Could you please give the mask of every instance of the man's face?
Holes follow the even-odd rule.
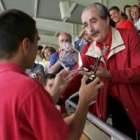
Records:
[[[136,7],[132,7],[131,11],[131,15],[133,19],[138,20],[140,15],[139,9]]]
[[[121,18],[121,12],[114,9],[115,10],[111,10],[109,11],[110,17],[115,23],[119,22]]]
[[[69,35],[64,33],[61,33],[58,38],[58,43],[61,49],[65,49],[66,46],[71,43],[71,41]]]
[[[101,19],[101,17],[100,17],[98,9],[94,7],[91,8],[86,10],[82,15],[81,20],[82,18],[82,23],[86,31],[91,38],[96,41],[102,43],[105,41],[109,32],[109,18],[108,18],[105,20]]]
[[[50,94],[52,89],[52,88],[54,84],[55,78],[51,78],[53,79],[48,79],[46,85],[45,84],[45,88]]]

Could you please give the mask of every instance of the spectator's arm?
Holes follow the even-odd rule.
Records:
[[[55,53],[51,55],[50,61],[49,72],[52,73],[57,73],[59,70],[61,66],[61,64],[59,62],[59,58],[58,53]]]

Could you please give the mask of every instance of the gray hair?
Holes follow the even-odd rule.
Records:
[[[108,7],[106,7],[102,4],[97,2],[92,4],[91,4],[86,7],[83,11],[82,14],[89,9],[94,7],[99,10],[100,17],[103,19],[107,19],[105,18],[109,17],[109,12],[107,8]]]
[[[62,32],[58,34],[58,39],[61,34],[65,34],[65,35],[69,36],[70,42],[71,44],[72,40],[72,36],[68,33],[66,32]]]

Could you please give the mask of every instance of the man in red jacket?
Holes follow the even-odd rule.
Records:
[[[93,67],[97,60],[101,55],[103,56],[100,61],[100,66],[97,71],[95,75],[100,77],[104,81],[105,85],[100,91],[93,107],[90,109],[92,113],[96,115],[103,120],[105,120],[108,118],[108,114],[111,114],[113,123],[113,126],[134,139],[135,139],[136,135],[136,130],[140,137],[140,76],[140,39],[138,35],[135,31],[124,29],[119,29],[111,28],[110,23],[109,13],[106,7],[99,3],[95,3],[85,8],[82,14],[82,22],[85,29],[87,33],[91,36],[94,41],[86,46],[85,46],[82,54],[83,66],[87,68],[91,71],[94,71]],[[61,98],[63,101],[69,97],[70,95],[78,90],[80,84],[80,80],[81,76],[77,75],[72,81],[68,88],[66,90],[61,96]],[[119,123],[121,119],[123,123]]]

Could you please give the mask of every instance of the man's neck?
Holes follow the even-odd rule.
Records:
[[[112,28],[110,26],[106,35],[106,39],[105,37],[104,41],[101,42],[102,45],[108,47],[112,46],[111,45],[112,39]]]
[[[121,24],[125,19],[121,18],[116,24],[117,25]]]
[[[18,63],[21,61],[18,59],[11,58],[9,59],[0,59],[0,64],[9,63],[14,64],[20,67],[24,70],[27,69],[21,64],[23,63]]]

